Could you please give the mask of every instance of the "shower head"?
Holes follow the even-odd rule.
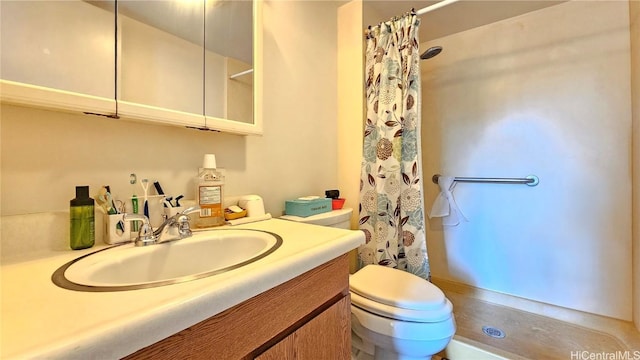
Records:
[[[440,46],[433,46],[428,49],[423,53],[421,54],[420,58],[423,60],[429,59],[434,57],[439,54],[442,50],[442,47]]]

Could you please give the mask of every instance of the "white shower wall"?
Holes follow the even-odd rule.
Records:
[[[520,177],[535,173],[540,179],[539,186],[458,183],[454,193],[459,205],[469,220],[456,227],[441,228],[439,220],[430,220],[428,227],[428,249],[434,277],[570,308],[626,320],[632,320],[631,149],[631,117],[629,4],[623,1],[579,2],[573,1],[421,44],[421,50],[437,44],[445,47],[441,55],[422,63],[423,156],[425,179],[436,173],[458,176],[499,177]],[[424,186],[428,211],[438,192],[436,184],[429,183]]]

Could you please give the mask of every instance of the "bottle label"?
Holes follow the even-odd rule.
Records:
[[[95,229],[94,206],[90,205],[84,206],[72,206],[70,209],[70,247],[75,250],[89,248],[95,244]]]
[[[200,212],[200,217],[219,217],[223,216],[222,201],[222,191],[221,186],[199,186],[199,205],[201,209]]]

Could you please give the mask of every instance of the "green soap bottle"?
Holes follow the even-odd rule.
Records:
[[[94,199],[89,197],[89,186],[76,186],[76,197],[70,201],[70,247],[74,250],[84,249],[92,247],[95,243],[95,226]]]

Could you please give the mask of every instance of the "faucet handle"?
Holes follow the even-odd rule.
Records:
[[[192,232],[190,228],[189,218],[188,214],[199,212],[200,208],[196,206],[193,206],[186,209],[179,214],[178,215],[176,220],[178,224],[179,228],[178,230],[181,238],[189,237],[192,236]]]
[[[124,213],[122,220],[125,221],[140,221],[143,223],[138,232],[138,236],[135,241],[135,246],[143,246],[148,245],[155,244],[157,239],[151,226],[149,220],[145,215],[137,214],[132,214]]]

